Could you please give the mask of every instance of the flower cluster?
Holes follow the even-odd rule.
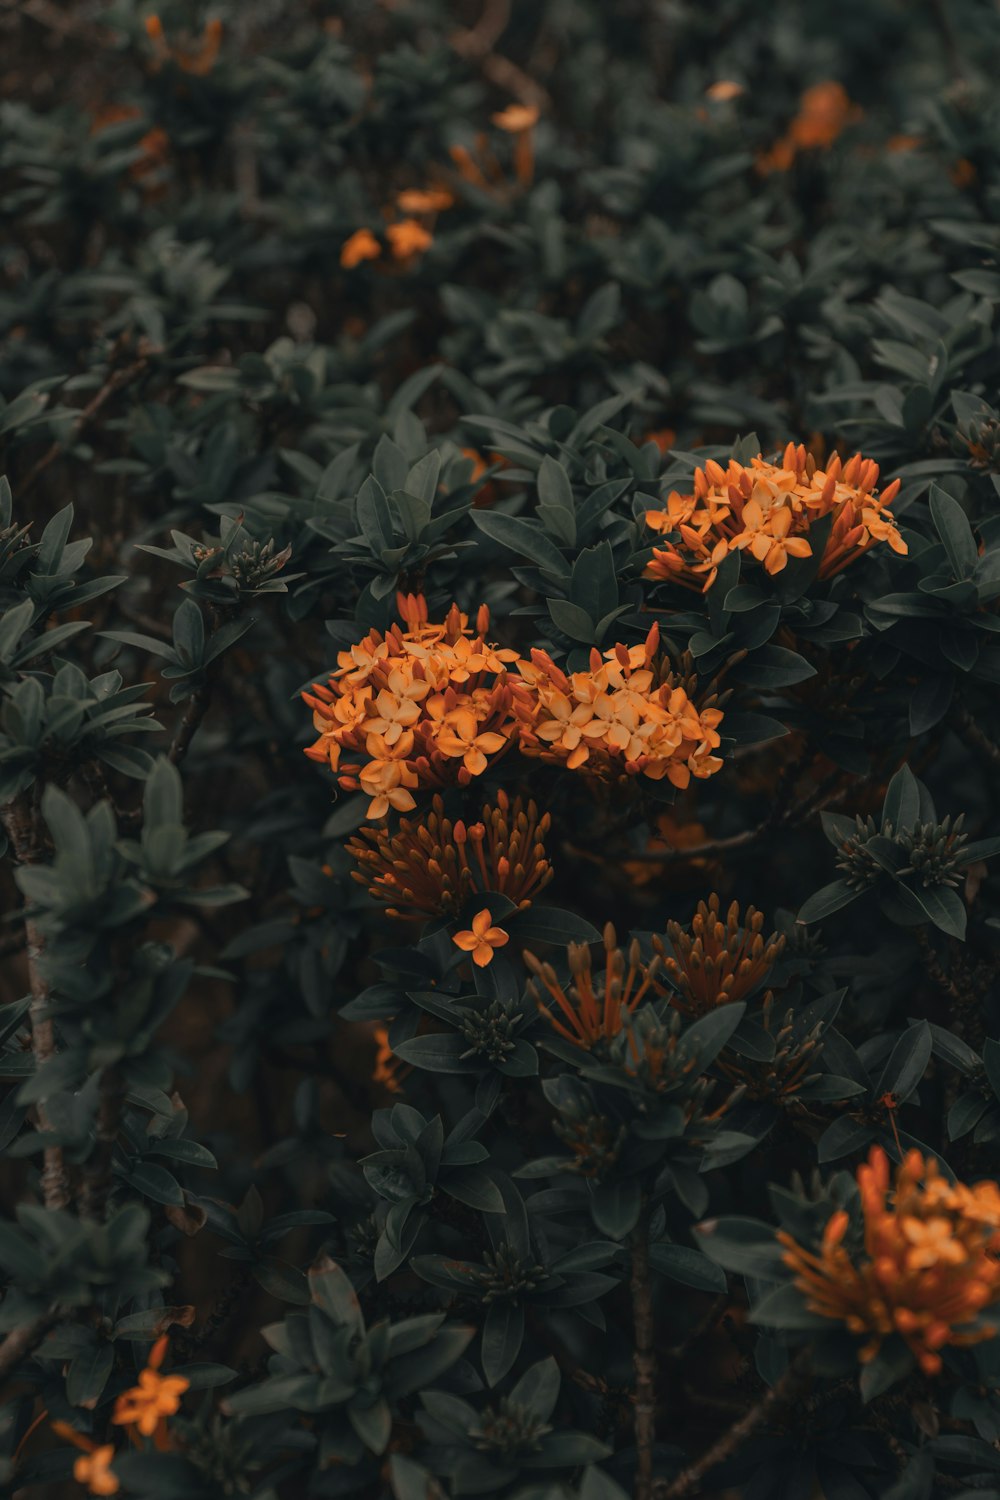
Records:
[[[783,571],[789,559],[814,555],[809,531],[827,516],[833,521],[822,547],[819,576],[826,579],[836,574],[876,543],[884,540],[897,554],[908,550],[888,512],[901,484],[898,479],[878,493],[879,465],[856,454],[845,465],[836,454],[823,469],[802,445],[788,444],[777,465],[758,455],[747,466],[731,458],[726,469],[712,460],[695,470],[692,493],[670,492],[665,509],[646,511],[646,523],[655,532],[677,534],[680,540],[655,549],[644,576],[707,591],[715,580],[719,566],[732,551],[746,551],[772,575]]]
[[[867,1340],[860,1352],[861,1363],[871,1363],[886,1337],[901,1335],[925,1373],[936,1374],[941,1368],[940,1348],[977,1343],[996,1331],[977,1322],[983,1309],[1000,1301],[1000,1190],[992,1180],[970,1186],[949,1183],[932,1159],[925,1160],[916,1149],[907,1154],[891,1185],[887,1155],[876,1146],[857,1174],[863,1220],[863,1245],[853,1248],[845,1244],[851,1219],[846,1209],[835,1212],[826,1225],[818,1255],[804,1249],[784,1230],[777,1236],[785,1248],[784,1259],[812,1311],[845,1324],[851,1332]]]
[[[658,959],[648,964],[642,960],[638,942],[633,940],[626,954],[618,945],[614,927],[609,922],[604,929],[604,970],[595,976],[590,948],[585,944],[569,944],[567,954],[571,980],[567,987],[562,984],[551,964],[541,961],[529,951],[524,951],[524,960],[534,978],[528,982],[527,991],[558,1034],[575,1045],[589,1050],[599,1043],[610,1041],[622,1032],[641,1000],[650,992],[658,967]]]
[[[488,644],[489,611],[481,607],[474,632],[454,605],[442,624],[429,624],[424,599],[399,595],[398,606],[408,629],[392,626],[385,636],[373,629],[365,640],[338,655],[338,667],[326,686],[317,685],[303,698],[313,709],[318,741],[305,752],[338,773],[342,788],[363,791],[372,799],[367,815],[372,819],[382,818],[390,807],[406,812],[415,806],[412,790],[457,782],[465,786],[508,746],[515,731],[508,668],[518,654]]]
[[[472,894],[499,893],[523,909],[552,878],[552,868],[546,856],[545,841],[551,822],[549,814],[540,817],[536,805],[516,797],[513,801],[500,789],[494,806],[484,804],[480,821],[469,824],[445,817],[443,800],[436,794],[430,811],[419,819],[402,819],[396,834],[365,826],[346,845],[359,868],[352,872],[354,880],[366,886],[374,898],[387,903],[388,914],[395,917],[456,916]]]
[[[654,938],[654,948],[661,958],[664,971],[678,992],[670,995],[671,1003],[685,1015],[701,1016],[722,1005],[743,999],[763,981],[784,947],[784,938],[775,933],[765,940],[763,933],[764,915],[750,905],[741,923],[739,903],[732,902],[722,922],[719,896],[712,893],[707,903],[701,900],[688,931],[672,920],[666,927],[671,950],[669,954],[661,938]]]
[[[595,648],[591,653],[590,670],[565,674],[544,651],[532,650],[530,662],[519,663],[520,680],[514,682],[514,702],[521,751],[527,755],[603,778],[642,774],[654,780],[666,778],[676,787],[685,788],[692,777],[705,778],[719,770],[723,761],[713,753],[721,743],[718,727],[724,715],[712,700],[696,706],[685,687],[666,669],[658,655],[659,633],[655,624],[642,646],[616,645],[602,655]]]
[[[706,778],[721,768],[719,726],[724,715],[714,695],[696,705],[691,680],[678,681],[658,654],[658,628],[654,625],[643,645],[591,652],[590,670],[565,675],[544,651],[533,649],[530,662],[487,641],[489,610],[481,606],[474,631],[454,604],[442,624],[429,624],[425,599],[399,595],[397,603],[408,629],[392,626],[385,636],[376,631],[338,657],[338,670],[302,697],[313,710],[318,739],[305,753],[337,772],[341,787],[370,795],[369,819],[379,820],[392,808],[407,812],[415,806],[414,789],[468,784],[516,740],[523,754],[603,778],[640,774],[685,788],[693,777]],[[363,839],[351,851],[372,870],[376,864],[402,859],[426,893],[425,855],[414,852],[423,837],[412,829],[399,847],[362,855]],[[394,894],[395,876],[378,876],[379,894]],[[463,862],[454,852],[447,857],[456,871]]]
[[[859,106],[853,104],[842,84],[832,79],[815,84],[806,90],[800,98],[798,112],[785,133],[757,162],[757,169],[765,175],[775,171],[788,171],[801,151],[830,148],[846,127],[859,119],[862,112]]]

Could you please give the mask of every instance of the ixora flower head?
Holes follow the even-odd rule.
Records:
[[[564,985],[550,963],[541,961],[529,951],[524,951],[524,960],[533,976],[527,987],[529,994],[558,1035],[578,1047],[589,1050],[618,1036],[628,1023],[637,1006],[650,991],[660,961],[647,964],[642,960],[638,942],[633,940],[626,954],[618,944],[614,927],[610,923],[605,926],[603,938],[604,963],[595,968],[590,948],[585,944],[570,944],[566,950],[571,979]]]
[[[431,811],[418,819],[403,818],[394,836],[383,829],[364,827],[346,844],[358,867],[352,874],[376,899],[387,903],[388,915],[411,919],[457,914],[473,894],[495,893],[504,895],[523,910],[553,877],[544,842],[552,821],[549,814],[540,817],[535,802],[509,797],[500,789],[494,805],[483,805],[480,819],[471,823],[446,817],[442,798],[435,794]]]
[[[481,606],[474,629],[454,604],[442,623],[430,623],[424,598],[399,595],[396,601],[406,628],[395,625],[384,635],[373,629],[364,640],[338,655],[338,667],[326,685],[316,685],[303,698],[313,710],[318,739],[305,753],[331,767],[345,790],[362,790],[372,798],[367,815],[374,820],[384,817],[391,807],[402,812],[415,808],[414,789],[468,783],[508,748],[515,731],[508,667],[518,660],[517,653],[488,644],[489,611]]]
[[[996,1325],[982,1320],[984,1309],[1000,1303],[1000,1186],[989,1180],[970,1186],[947,1181],[933,1160],[912,1149],[892,1177],[886,1153],[877,1146],[857,1172],[863,1233],[851,1235],[851,1215],[841,1208],[828,1219],[817,1253],[802,1247],[786,1230],[778,1233],[785,1263],[812,1313],[842,1323],[851,1333],[866,1339],[859,1356],[862,1365],[874,1362],[885,1340],[898,1334],[927,1375],[939,1373],[942,1347],[972,1345],[995,1335]]]
[[[589,670],[564,674],[544,651],[532,650],[530,662],[520,662],[512,690],[522,753],[605,779],[642,774],[656,781],[665,778],[678,788],[686,788],[692,777],[707,778],[721,768],[722,759],[713,754],[722,741],[717,729],[724,716],[714,697],[698,706],[690,695],[691,683],[682,684],[665,666],[659,654],[659,632],[655,624],[643,645],[629,647],[619,644],[602,653],[592,650]]]
[[[663,971],[677,989],[670,1002],[684,1014],[700,1016],[719,1006],[744,999],[762,982],[784,948],[784,938],[776,934],[763,937],[764,914],[749,906],[741,922],[739,903],[732,901],[723,921],[719,897],[713,893],[707,902],[700,902],[688,930],[675,921],[668,922],[667,934],[672,952],[668,953],[662,939],[654,937],[654,949],[662,959]]]
[[[820,548],[819,578],[831,578],[878,542],[887,542],[893,551],[904,555],[908,548],[893,524],[889,509],[900,488],[899,479],[878,492],[879,465],[856,454],[845,465],[836,454],[823,469],[802,445],[788,444],[779,463],[770,463],[759,454],[747,466],[732,458],[725,469],[713,460],[696,469],[691,493],[670,492],[665,509],[646,511],[646,523],[655,532],[676,534],[679,539],[655,548],[643,575],[650,579],[674,581],[706,592],[715,580],[720,565],[732,551],[742,551],[772,575],[783,571],[790,558],[810,557]],[[813,528],[828,516],[833,519],[821,542]]]

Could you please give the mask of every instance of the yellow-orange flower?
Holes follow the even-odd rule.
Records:
[[[73,1473],[74,1479],[79,1483],[85,1485],[91,1494],[99,1496],[109,1496],[117,1493],[120,1487],[118,1479],[111,1470],[110,1466],[115,1456],[114,1446],[109,1444],[96,1447],[92,1453],[80,1455],[74,1462]]]
[[[189,1387],[189,1381],[183,1376],[163,1376],[158,1372],[167,1352],[168,1339],[165,1334],[154,1345],[149,1357],[147,1366],[140,1374],[138,1384],[120,1395],[117,1399],[112,1418],[113,1423],[136,1428],[141,1435],[149,1437],[162,1432],[164,1419],[176,1413],[180,1405],[180,1398]]]
[[[425,189],[405,189],[397,195],[397,206],[402,213],[413,216],[438,213],[446,210],[454,205],[454,195],[445,187],[429,187]]]
[[[628,1023],[628,1019],[653,984],[659,964],[658,958],[647,964],[642,961],[638,943],[633,939],[626,955],[618,945],[614,927],[609,923],[604,928],[604,966],[596,986],[591,951],[587,944],[570,944],[566,950],[572,980],[568,986],[561,984],[551,964],[541,961],[529,951],[523,952],[524,961],[534,977],[528,982],[527,991],[558,1034],[575,1045],[588,1050],[619,1035]]]
[[[721,768],[722,760],[711,753],[721,744],[718,726],[724,714],[712,705],[695,706],[684,687],[662,669],[658,656],[659,634],[655,624],[643,646],[613,646],[602,655],[594,649],[589,671],[564,674],[544,651],[532,650],[530,662],[519,662],[520,679],[512,685],[522,753],[604,778],[642,774],[656,781],[665,778],[679,788],[687,786],[692,776],[705,779]]]
[[[486,967],[492,962],[495,950],[509,943],[509,935],[501,928],[494,926],[490,910],[486,907],[473,917],[471,930],[460,931],[453,936],[452,942],[464,952],[471,953],[474,964],[479,967]]]
[[[514,163],[517,180],[523,186],[530,185],[534,174],[534,153],[533,132],[539,118],[538,106],[512,103],[502,111],[494,114],[492,118],[493,124],[514,136]]]
[[[74,1445],[81,1453],[74,1463],[73,1474],[77,1482],[87,1487],[88,1493],[100,1496],[108,1496],[118,1493],[121,1485],[110,1467],[116,1455],[116,1450],[112,1444],[99,1445],[87,1435],[79,1432],[66,1422],[56,1421],[51,1424],[54,1432]],[[37,1425],[37,1421],[28,1430],[29,1435]]]
[[[380,1085],[393,1094],[402,1094],[402,1085],[400,1079],[400,1064],[393,1052],[388,1040],[388,1028],[384,1025],[376,1025],[373,1034],[376,1045],[376,1053],[372,1073],[372,1082]]]
[[[759,454],[747,466],[731,458],[726,469],[712,460],[696,469],[691,493],[670,492],[664,509],[646,511],[646,523],[655,532],[676,534],[678,539],[655,549],[643,576],[708,591],[716,577],[719,566],[732,551],[745,551],[772,575],[784,570],[789,557],[806,557],[814,553],[809,530],[826,515],[834,518],[820,561],[819,577],[829,579],[881,540],[902,555],[908,548],[893,523],[889,508],[901,487],[898,479],[878,493],[879,466],[857,454],[844,464],[836,454],[823,469],[803,445],[788,444],[778,464],[769,463]]]
[[[714,102],[729,102],[745,93],[745,85],[732,80],[717,80],[706,89],[706,96]]]
[[[873,1361],[885,1339],[896,1333],[907,1343],[924,1373],[935,1374],[941,1369],[940,1348],[973,1344],[993,1335],[996,1329],[979,1321],[983,1310],[1000,1300],[1000,1188],[991,1180],[970,1186],[949,1183],[932,1159],[910,1150],[890,1185],[889,1161],[881,1148],[875,1147],[857,1173],[863,1220],[863,1246],[849,1249],[844,1243],[850,1221],[847,1211],[837,1211],[827,1223],[818,1255],[803,1248],[785,1231],[778,1232],[786,1262],[811,1311],[844,1324],[854,1334],[866,1340],[858,1355],[863,1364]]]
[[[700,901],[688,931],[673,920],[666,927],[672,953],[668,953],[662,939],[654,937],[654,949],[661,957],[664,971],[677,988],[678,993],[669,993],[670,1002],[684,1014],[698,1017],[722,1005],[741,1000],[761,983],[783,950],[786,940],[775,933],[765,940],[763,933],[763,914],[750,905],[741,923],[739,902],[731,902],[724,923],[720,916],[720,899],[713,893],[707,902]]]
[[[342,245],[340,255],[340,265],[346,269],[352,269],[365,261],[376,259],[381,256],[382,246],[371,230],[367,228],[361,228],[354,232]]]
[[[372,800],[367,814],[373,821],[385,816],[390,807],[405,812],[415,807],[414,789],[455,783],[466,785],[509,746],[516,729],[507,667],[518,660],[517,653],[488,644],[489,610],[480,608],[474,635],[465,616],[453,605],[443,623],[429,624],[424,598],[398,595],[397,604],[408,629],[393,626],[384,637],[374,629],[365,640],[338,655],[338,667],[326,686],[317,685],[303,698],[312,709],[319,739],[305,752],[312,758],[329,764],[346,790],[364,790]]]
[[[386,234],[393,257],[398,260],[407,260],[426,251],[433,242],[433,234],[414,218],[406,218],[388,226]]]
[[[843,85],[835,81],[825,81],[812,86],[802,94],[797,115],[786,132],[769,151],[758,159],[758,169],[765,174],[775,171],[788,171],[799,151],[831,147],[846,127],[860,118],[862,110],[851,101]]]
[[[213,68],[217,59],[221,44],[223,27],[221,20],[213,19],[206,23],[197,49],[193,51],[171,46],[167,41],[162,23],[158,15],[153,14],[146,18],[145,28],[153,49],[153,62],[154,72],[170,60],[184,72],[196,76],[206,76]]]
[[[403,818],[395,836],[380,828],[362,827],[346,846],[359,868],[351,873],[376,899],[390,903],[387,914],[407,918],[457,914],[473,894],[494,892],[505,896],[521,909],[531,906],[531,900],[553,877],[543,842],[552,822],[548,813],[540,818],[535,803],[510,798],[500,789],[494,806],[484,805],[480,821],[469,824],[445,817],[443,800],[435,794],[431,811],[418,820]]]

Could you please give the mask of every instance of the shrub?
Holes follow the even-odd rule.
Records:
[[[2,820],[0,1459],[4,1494],[299,1497],[492,1495],[520,1500],[1000,1495],[1000,1191],[993,1177],[1000,1118],[999,822],[1000,120],[993,98],[1000,24],[977,0],[916,8],[885,0],[769,4],[404,3],[57,6],[10,7],[0,180],[7,233],[0,263],[0,801]]]

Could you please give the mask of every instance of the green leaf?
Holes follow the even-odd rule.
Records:
[[[804,902],[797,915],[797,922],[807,925],[821,920],[853,902],[862,894],[861,890],[848,884],[846,880],[836,880],[816,892]]]
[[[651,1267],[656,1272],[684,1285],[703,1291],[722,1293],[727,1290],[727,1280],[723,1268],[698,1250],[676,1244],[658,1243],[650,1246],[649,1257]]]
[[[929,503],[931,516],[956,578],[962,579],[970,576],[978,563],[978,550],[974,536],[965,513],[960,504],[936,484],[930,486]]]

